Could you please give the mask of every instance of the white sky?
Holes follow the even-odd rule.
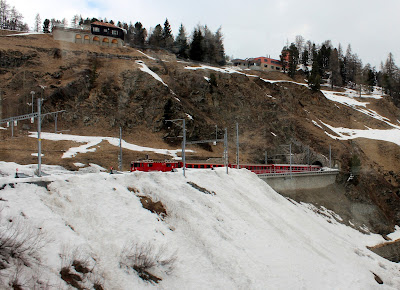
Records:
[[[397,14],[400,9],[400,0],[338,0],[332,1],[310,0],[255,0],[248,2],[233,0],[228,2],[204,0],[200,2],[172,0],[168,1],[154,0],[150,1],[96,0],[71,0],[67,1],[47,0],[6,0],[25,16],[25,20],[32,28],[35,16],[38,12],[43,20],[49,18],[66,18],[69,22],[76,13],[86,17],[106,18],[109,20],[131,22],[140,21],[148,29],[164,22],[168,18],[175,36],[182,22],[189,34],[197,24],[206,25],[214,32],[221,26],[224,36],[225,51],[227,55],[239,58],[254,57],[269,55],[274,58],[279,58],[280,51],[287,41],[292,42],[296,35],[302,35],[305,39],[320,43],[330,38],[335,47],[340,42],[344,50],[350,42],[353,51],[361,57],[363,64],[370,63],[379,69],[380,62],[385,60],[389,52],[393,53],[398,65],[400,60],[400,38],[395,36],[396,31],[400,25],[400,18]]]

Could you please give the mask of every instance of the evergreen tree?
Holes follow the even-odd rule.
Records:
[[[144,47],[146,36],[147,38],[147,32],[146,30],[141,23],[142,22],[136,22],[133,28],[133,43],[135,46]]]
[[[45,19],[44,23],[43,24],[43,33],[50,33],[49,27],[50,25],[50,21],[49,19]]]
[[[188,53],[189,45],[188,45],[186,33],[183,24],[181,24],[178,34],[175,40],[175,46],[174,44],[175,49],[174,50],[178,57],[186,58],[188,57]]]
[[[330,56],[330,60],[331,80],[331,84],[332,90],[334,86],[340,86],[342,83],[342,81],[340,73],[340,69],[339,54],[337,49],[335,48],[332,52]]]
[[[219,64],[220,65],[225,65],[226,63],[226,58],[224,48],[223,39],[222,28],[220,27],[216,32],[214,35],[215,47],[214,45],[215,50],[214,55],[215,63]]]
[[[310,88],[314,91],[318,91],[320,88],[321,78],[320,73],[319,75],[320,70],[319,66],[318,61],[313,61],[313,63],[311,73],[308,80],[308,84]]]
[[[166,19],[164,24],[164,28],[162,32],[163,46],[164,48],[168,49],[172,49],[174,41],[173,38],[172,32],[168,19]]]
[[[190,45],[189,51],[189,55],[190,59],[197,61],[202,61],[204,58],[203,39],[204,38],[201,31],[200,27],[198,27],[194,29],[192,37],[192,41]]]
[[[158,24],[151,33],[149,37],[149,45],[156,47],[163,47],[162,42],[163,44],[163,30],[160,24]]]
[[[289,48],[289,62],[288,75],[292,78],[294,77],[297,67],[299,55],[298,49],[294,43],[291,43],[290,47]]]

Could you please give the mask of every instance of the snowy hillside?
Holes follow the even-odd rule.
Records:
[[[72,173],[56,166],[44,166],[44,171],[51,174],[45,177],[14,178],[16,167],[21,174],[32,175],[36,167],[0,162],[1,239],[10,236],[9,232],[18,233],[11,238],[24,240],[31,248],[10,258],[4,248],[0,248],[2,270],[0,278],[6,289],[12,283],[31,289],[34,283],[53,289],[67,289],[68,283],[91,289],[300,289],[377,289],[400,289],[399,265],[384,259],[365,248],[385,241],[380,235],[366,235],[339,223],[340,218],[331,212],[305,204],[298,204],[279,195],[255,175],[245,170],[231,170],[227,176],[224,169],[188,171],[185,179],[181,173],[142,172],[115,174],[100,172],[95,166]],[[156,202],[152,212],[143,207]],[[384,285],[378,285],[374,273],[383,280]],[[143,266],[141,257],[148,257],[147,267]],[[158,283],[143,280],[140,276],[152,279]],[[397,232],[390,237],[396,239]]]

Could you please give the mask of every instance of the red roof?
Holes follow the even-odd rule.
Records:
[[[98,21],[94,21],[96,22],[90,23],[96,25],[109,27],[114,28],[120,28],[110,23],[102,22]]]

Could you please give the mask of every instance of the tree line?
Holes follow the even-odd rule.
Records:
[[[340,43],[337,48],[333,46],[330,39],[318,45],[308,40],[306,42],[302,36],[298,35],[290,45],[286,45],[282,50],[281,59],[285,71],[293,78],[299,64],[307,75],[309,86],[314,90],[319,90],[323,79],[327,79],[332,87],[337,86],[344,86],[365,91],[370,93],[374,90],[374,86],[382,87],[385,93],[393,97],[394,102],[399,106],[400,104],[400,69],[396,66],[392,53],[389,54],[385,62],[382,62],[378,70],[370,64],[363,65],[362,61],[357,54],[352,52],[350,43],[345,52]]]
[[[20,31],[29,31],[29,26],[27,25],[28,24],[23,22],[23,18],[24,18],[21,13],[20,13],[16,10],[15,6],[11,7],[5,0],[0,0],[0,29],[6,29]]]
[[[180,25],[178,33],[174,38],[171,26],[167,18],[163,25],[157,24],[154,28],[146,29],[141,22],[136,22],[135,24],[118,21],[116,24],[113,20],[90,18],[83,19],[82,16],[74,15],[69,26],[76,29],[82,25],[90,25],[91,22],[100,21],[112,24],[125,30],[126,32],[125,39],[125,43],[133,47],[142,48],[162,49],[174,53],[180,58],[220,65],[226,64],[226,58],[224,49],[222,29],[220,28],[214,33],[205,25],[195,27],[191,35],[188,35],[183,24]],[[66,20],[46,19],[43,25],[43,32],[50,32],[55,25],[61,25],[67,27],[68,23]],[[40,17],[37,13],[35,24],[35,30],[40,31]]]

